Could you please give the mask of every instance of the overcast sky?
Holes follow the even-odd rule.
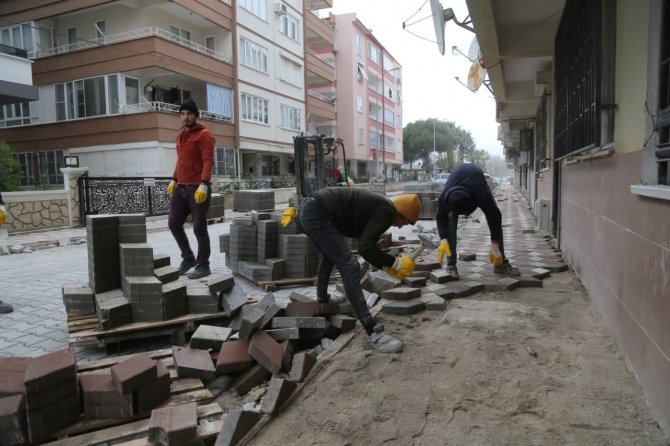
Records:
[[[429,1],[424,0],[333,0],[333,7],[330,11],[336,14],[355,12],[363,25],[369,28],[390,54],[403,66],[403,126],[417,120],[434,118],[452,121],[471,133],[478,148],[502,157],[502,146],[497,139],[497,124],[495,120],[495,100],[484,85],[475,94],[454,79],[457,75],[463,83],[467,82],[467,74],[471,64],[463,55],[452,55],[451,48],[456,45],[466,56],[475,35],[450,21],[446,24],[445,55],[440,54],[436,43]],[[440,0],[443,7],[451,7],[459,21],[463,21],[468,14],[465,0]],[[409,25],[403,31],[402,22]],[[421,37],[413,36],[411,32]]]

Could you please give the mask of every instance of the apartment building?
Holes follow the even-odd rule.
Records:
[[[335,75],[333,60],[326,61],[314,51],[332,50],[334,30],[314,15],[316,10],[333,6],[331,0],[305,1],[238,0],[233,6],[232,0],[96,0],[84,3],[63,1],[10,0],[0,3],[0,44],[23,52],[32,63],[32,79],[39,95],[7,100],[0,110],[0,139],[8,142],[23,166],[22,185],[62,183],[61,170],[64,156],[76,155],[92,176],[170,176],[176,159],[175,138],[179,126],[178,109],[182,100],[193,98],[201,110],[201,119],[216,137],[216,177],[291,175],[294,135],[317,130],[313,123],[327,121],[333,133],[335,116],[333,83]],[[307,100],[307,84],[319,89]],[[310,13],[307,26],[302,14]]]
[[[348,170],[355,177],[392,177],[394,169],[398,171],[403,161],[402,118],[402,67],[375,37],[369,29],[353,13],[336,15],[332,18],[336,27],[335,43],[337,52],[336,82],[337,86],[337,136],[344,139],[347,150]]]

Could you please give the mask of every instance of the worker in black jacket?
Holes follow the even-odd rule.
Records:
[[[321,254],[321,261],[318,269],[317,292],[317,301],[324,303],[329,301],[327,289],[333,266],[337,268],[340,273],[347,298],[366,332],[366,342],[380,352],[393,353],[402,350],[402,343],[385,332],[382,325],[377,325],[370,313],[365,300],[360,283],[360,267],[358,261],[348,247],[345,237],[359,238],[358,251],[361,256],[372,265],[384,270],[396,278],[410,277],[416,264],[406,256],[395,257],[382,251],[377,245],[381,235],[391,226],[401,227],[407,224],[415,224],[420,214],[421,205],[418,196],[413,194],[400,195],[392,200],[382,195],[356,188],[326,188],[316,192],[302,202],[297,215],[298,226],[315,243]]]
[[[494,273],[512,276],[520,276],[519,270],[511,265],[504,255],[504,250],[502,224],[502,215],[488,186],[482,170],[474,164],[461,164],[453,169],[439,197],[436,217],[437,227],[441,242],[438,248],[438,262],[442,265],[443,257],[447,255],[447,270],[454,279],[458,279],[457,260],[457,224],[459,215],[469,215],[478,207],[483,211],[489,227],[491,238],[491,247],[488,260],[494,265]]]

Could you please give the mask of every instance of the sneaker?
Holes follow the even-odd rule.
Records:
[[[401,351],[403,347],[403,343],[385,332],[383,325],[376,325],[372,334],[369,335],[365,334],[365,341],[369,346],[382,353],[396,353]]]
[[[10,304],[5,303],[1,301],[0,302],[0,314],[4,314],[13,312],[13,306]]]
[[[452,280],[458,280],[459,278],[459,274],[456,265],[448,265],[447,268],[447,273],[451,276]]]
[[[494,273],[508,276],[520,276],[520,272],[518,268],[513,267],[509,262],[510,261],[505,260],[501,265],[495,265],[493,269]]]
[[[190,279],[197,279],[205,277],[211,275],[211,271],[209,267],[208,266],[198,265],[193,271],[186,276]]]
[[[196,260],[193,258],[189,259],[183,259],[178,269],[179,275],[183,275],[187,273],[190,269],[196,266]]]

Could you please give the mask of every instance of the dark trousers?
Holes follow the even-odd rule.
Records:
[[[458,215],[452,212],[450,212],[448,216],[447,239],[449,243],[452,255],[447,258],[447,265],[457,265],[457,237]],[[502,238],[499,242],[498,247],[504,259],[505,259],[504,250],[504,246]]]
[[[168,221],[168,225],[181,251],[182,259],[194,259],[194,254],[190,247],[188,239],[184,229],[184,224],[189,214],[191,215],[193,226],[193,231],[196,237],[198,247],[198,251],[196,261],[197,265],[209,266],[209,258],[211,252],[207,221],[207,215],[211,199],[211,190],[208,190],[208,196],[205,202],[198,204],[195,201],[194,194],[199,185],[177,185],[170,200],[170,207]]]
[[[341,276],[346,295],[356,315],[368,334],[372,333],[375,323],[370,313],[360,285],[360,266],[354,255],[349,249],[345,239],[340,233],[332,222],[324,206],[315,199],[310,197],[303,201],[298,211],[297,222],[300,229],[315,243],[321,254],[321,259],[318,270],[317,291],[317,297],[327,297],[327,288],[333,266],[337,268]]]

